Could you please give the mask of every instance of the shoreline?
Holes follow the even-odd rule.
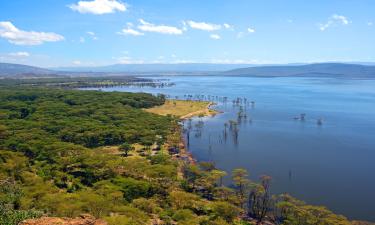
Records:
[[[180,124],[180,141],[179,146],[180,148],[179,159],[182,160],[191,165],[196,165],[198,162],[198,160],[194,158],[193,154],[189,151],[189,149],[186,144],[186,140],[183,133],[184,125]],[[185,121],[191,118],[198,116],[203,115],[203,117],[213,117],[218,114],[223,113],[221,112],[210,108],[212,106],[217,104],[213,102],[209,102],[206,106],[206,108],[205,109],[196,111],[185,115],[180,117],[180,121],[181,120]],[[192,100],[191,101],[199,102],[200,101]]]
[[[185,120],[197,116],[203,115],[203,117],[212,117],[218,114],[222,113],[222,112],[212,109],[211,110],[211,106],[213,106],[217,104],[213,102],[209,102],[206,106],[206,108],[204,109],[189,113],[180,117],[181,120]],[[200,101],[190,100],[188,101],[198,102]]]

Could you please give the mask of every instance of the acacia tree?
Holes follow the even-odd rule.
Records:
[[[244,206],[246,199],[246,194],[248,190],[250,182],[250,181],[248,178],[248,173],[246,169],[234,169],[232,172],[232,179],[235,186],[237,197],[238,197],[239,205],[242,208],[244,208]]]
[[[134,148],[134,147],[128,143],[125,143],[120,146],[120,150],[124,152],[124,156],[127,157],[129,152],[135,149]]]
[[[255,184],[249,194],[248,203],[248,215],[253,218],[257,219],[258,223],[257,224],[261,223],[266,216],[271,207],[272,201],[271,203],[270,186],[271,177],[269,176],[262,176],[261,179],[261,184]]]

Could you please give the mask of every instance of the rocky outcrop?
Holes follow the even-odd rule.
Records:
[[[103,220],[99,219],[87,214],[83,214],[78,217],[73,219],[72,218],[68,218],[48,217],[44,217],[37,219],[29,219],[22,222],[18,225],[108,225],[108,223]]]

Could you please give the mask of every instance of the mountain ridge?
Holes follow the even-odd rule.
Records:
[[[319,63],[315,64],[300,65],[290,66],[270,66],[252,67],[242,68],[226,71],[221,74],[226,75],[245,76],[266,77],[299,77],[304,76],[331,77],[354,78],[375,78],[375,66],[367,65],[352,64],[340,63]]]
[[[38,67],[19,64],[4,63],[0,63],[0,77],[11,78],[28,78],[70,76],[106,76],[110,75],[117,76],[136,75],[140,76],[145,75],[209,75],[232,76],[272,77],[325,77],[348,78],[375,78],[375,65],[368,65],[341,63],[321,63],[307,64],[297,63],[293,64],[271,65],[273,64],[265,65],[235,64],[221,64],[199,63],[177,64],[129,64],[123,65],[119,64],[102,67],[96,67],[96,69],[92,67],[70,68],[64,68],[67,70],[59,70],[59,68],[49,69]]]
[[[47,77],[56,76],[56,71],[54,71],[47,69],[39,67],[32,66],[21,64],[5,63],[1,63],[0,61],[0,77],[11,78],[17,78],[38,77]]]

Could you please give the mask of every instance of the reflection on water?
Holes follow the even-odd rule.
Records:
[[[309,203],[325,205],[336,212],[354,219],[365,219],[375,221],[375,136],[375,80],[352,80],[317,78],[257,78],[235,77],[185,77],[168,77],[175,86],[160,89],[147,87],[141,88],[110,88],[105,91],[125,91],[161,93],[180,98],[199,98],[217,102],[216,109],[224,112],[212,118],[195,118],[184,123],[189,132],[185,133],[191,151],[198,160],[214,162],[220,169],[228,171],[240,167],[249,169],[252,179],[257,180],[260,175],[266,174],[273,177],[272,190],[275,193],[287,192]]]

